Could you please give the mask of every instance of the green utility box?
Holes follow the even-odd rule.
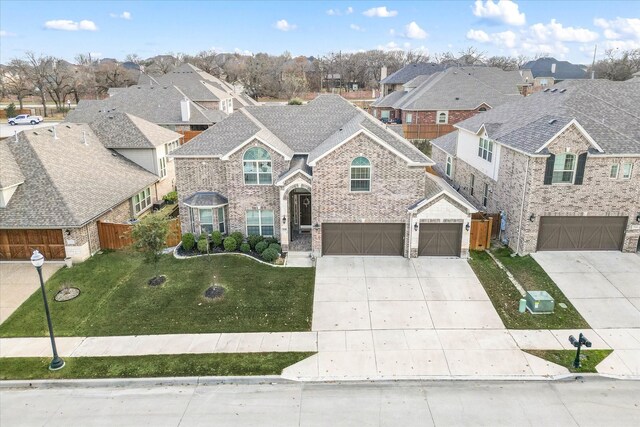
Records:
[[[554,310],[554,299],[545,291],[529,291],[526,295],[527,308],[532,314],[545,313],[552,313]]]

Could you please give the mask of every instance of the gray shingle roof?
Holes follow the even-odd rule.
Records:
[[[493,67],[458,67],[450,68],[427,79],[419,86],[392,104],[393,108],[411,111],[422,110],[472,110],[485,103],[493,108],[521,97],[518,86],[525,83],[519,71],[506,71]]]
[[[182,135],[127,113],[119,112],[113,112],[99,117],[98,119],[90,123],[90,127],[107,148],[153,148],[179,139]]]
[[[296,155],[292,157],[289,165],[289,169],[281,174],[276,181],[279,181],[299,171],[301,171],[311,176],[312,174],[312,169],[307,163],[308,155]]]
[[[422,75],[429,75],[443,70],[447,68],[447,65],[431,63],[416,63],[412,64],[409,64],[397,71],[393,73],[384,79],[382,79],[380,83],[385,84],[405,84],[417,76]]]
[[[444,194],[461,205],[467,208],[467,212],[470,213],[477,212],[477,208],[467,200],[445,181],[443,178],[427,172],[425,179],[425,197],[407,208],[410,210],[414,210],[422,203],[440,194]]]
[[[17,163],[6,142],[0,140],[0,189],[11,187],[24,182],[24,177]]]
[[[458,136],[457,132],[452,132],[435,139],[431,140],[431,144],[441,149],[447,153],[451,155],[456,155],[457,140],[457,136]]]
[[[228,204],[228,199],[222,195],[217,192],[197,192],[184,199],[184,204],[188,206],[199,207],[215,207],[224,205]]]
[[[544,144],[553,135],[572,119],[576,120],[603,150],[607,154],[640,154],[640,82],[634,83],[634,79],[621,82],[615,82],[607,80],[574,80],[561,82],[553,87],[556,91],[541,92],[534,94],[510,104],[500,106],[461,122],[456,126],[476,133],[485,122],[500,126],[492,131],[490,137],[498,142],[532,154]],[[557,122],[550,123],[553,118]]]
[[[371,107],[384,108],[390,108],[398,101],[408,93],[405,91],[394,91],[384,97],[378,99],[371,104]]]
[[[17,143],[13,137],[5,141],[25,177],[24,183],[19,186],[6,207],[0,209],[0,228],[45,228],[74,227],[83,225],[157,181],[158,177],[105,147],[87,125],[66,124],[57,126],[56,133],[58,139],[54,140],[51,127],[20,132]]]
[[[559,61],[551,57],[544,57],[525,63],[521,68],[530,70],[534,78],[541,77],[552,77],[556,80],[575,79],[584,79],[588,77],[587,72],[581,66],[565,61]],[[552,64],[556,64],[555,72],[552,74]]]
[[[173,86],[133,86],[115,94],[111,97],[101,101],[85,102],[81,101],[75,109],[65,118],[65,122],[76,123],[88,123],[94,121],[101,113],[122,111],[136,116],[156,124],[168,125],[183,124],[212,125],[213,121],[203,114],[203,109],[190,101],[190,119],[187,123],[182,121],[181,108],[180,102],[185,99],[185,95],[177,88]]]

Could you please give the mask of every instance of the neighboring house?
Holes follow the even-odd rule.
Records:
[[[425,126],[423,130],[429,133],[418,137],[428,139],[453,131],[452,125],[487,110],[522,97],[522,87],[527,85],[519,71],[506,71],[492,67],[455,67],[429,75],[418,76],[404,85],[404,90],[393,92],[371,104],[372,115],[384,121],[395,121],[408,125],[435,125],[430,128]]]
[[[443,71],[448,67],[447,65],[432,63],[413,63],[407,65],[395,72],[381,79],[380,84],[380,90],[381,96],[385,96],[395,91],[402,90],[404,85],[416,77],[423,75],[429,75]],[[383,67],[383,74],[386,73],[386,67]]]
[[[182,231],[198,234],[218,230],[224,233],[240,231],[245,235],[256,234],[279,237],[284,251],[295,250],[312,251],[317,256],[332,254],[353,255],[400,255],[404,256],[433,255],[468,256],[470,215],[477,210],[440,178],[425,171],[433,162],[407,141],[337,95],[321,95],[306,105],[249,107],[241,109],[174,152]]]
[[[515,251],[521,254],[551,250],[608,250],[637,251],[640,232],[640,95],[640,81],[633,79],[625,82],[615,82],[604,80],[579,80],[563,82],[547,90],[497,108],[457,124],[458,131],[432,141],[432,156],[443,176],[447,176],[459,191],[482,210],[491,213],[504,212],[506,222],[500,236]]]
[[[0,189],[2,196],[0,200],[0,260],[29,259],[33,250],[38,249],[48,259],[61,259],[69,257],[76,261],[84,260],[100,249],[97,221],[122,223],[137,217],[151,208],[154,202],[173,189],[169,164],[164,177],[159,158],[167,147],[176,147],[180,135],[133,116],[121,114],[116,117],[105,117],[91,125],[67,123],[53,127],[22,131],[13,137],[0,141]]]
[[[588,75],[584,66],[573,64],[567,61],[559,61],[551,57],[542,57],[528,62],[522,65],[521,69],[530,71],[533,77],[533,90],[538,91],[565,80],[583,79],[587,79]]]

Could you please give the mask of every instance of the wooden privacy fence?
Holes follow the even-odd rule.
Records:
[[[438,137],[449,133],[455,130],[454,125],[444,124],[403,124],[403,130],[404,138],[409,139],[434,139]]]
[[[199,134],[203,132],[201,131],[184,131],[180,130],[176,132],[179,133],[183,135],[183,139],[181,143],[182,144],[186,143],[193,138]]]
[[[131,246],[134,242],[130,235],[134,225],[126,224],[122,224],[103,222],[97,222],[100,245],[102,249],[111,249],[116,250]],[[169,233],[166,242],[167,247],[176,246],[181,240],[181,229],[178,217],[169,221]]]
[[[472,219],[471,223],[470,236],[470,250],[485,250],[490,247],[492,228],[492,219]]]

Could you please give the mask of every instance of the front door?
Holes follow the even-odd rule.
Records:
[[[310,229],[312,224],[311,221],[311,194],[300,194],[299,197],[299,221],[301,229]]]

